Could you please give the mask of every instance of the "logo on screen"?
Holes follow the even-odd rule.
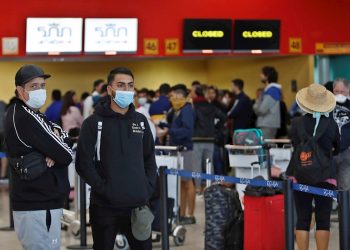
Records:
[[[49,23],[48,26],[40,26],[36,29],[40,32],[42,32],[42,37],[64,37],[71,37],[72,35],[72,29],[69,27],[60,27],[60,24],[58,23]]]
[[[128,36],[128,29],[125,27],[116,27],[116,24],[112,24],[112,23],[110,24],[105,24],[105,26],[104,27],[98,26],[100,27],[95,27],[95,32],[99,34],[100,37],[119,37],[124,36],[124,37]]]

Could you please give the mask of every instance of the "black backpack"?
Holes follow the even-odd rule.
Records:
[[[320,146],[318,142],[321,137],[325,134],[328,128],[330,123],[330,119],[324,119],[325,123],[324,126],[320,126],[315,136],[309,136],[306,131],[303,118],[302,120],[301,118],[299,123],[297,123],[298,127],[298,136],[301,142],[295,149],[293,153],[294,173],[294,177],[297,179],[298,183],[305,184],[314,185],[323,181],[330,176],[331,167],[332,163],[332,152],[325,152]]]

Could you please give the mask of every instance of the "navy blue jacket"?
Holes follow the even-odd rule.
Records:
[[[252,106],[252,102],[248,96],[243,92],[242,92],[236,96],[234,103],[231,109],[228,111],[227,116],[230,118],[234,119],[233,130],[242,129],[246,129],[251,127],[252,121],[253,111]]]
[[[171,104],[169,100],[166,96],[161,95],[160,97],[159,95],[159,99],[151,104],[149,111],[150,116],[155,115],[161,115],[170,110],[171,106]]]
[[[61,118],[61,114],[62,102],[61,100],[59,101],[55,101],[51,103],[47,109],[46,108],[45,114],[48,120],[55,123],[59,123]]]
[[[194,124],[195,116],[194,111],[191,105],[192,104],[187,103],[182,109],[174,114],[169,131],[170,139],[170,144],[173,146],[180,146],[178,145],[184,146],[189,150],[193,150],[193,144],[192,140],[194,129]]]

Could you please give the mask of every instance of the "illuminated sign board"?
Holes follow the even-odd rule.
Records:
[[[48,54],[75,53],[79,54],[82,50],[82,25],[83,23],[82,18],[27,18],[26,31],[26,53],[31,54]]]
[[[187,53],[210,52],[231,52],[232,34],[232,20],[226,19],[185,19],[184,24],[183,47],[183,52]]]
[[[87,53],[102,53],[106,54],[129,53],[133,53],[137,52],[138,22],[137,18],[85,18],[85,28],[84,51]]]
[[[234,20],[234,51],[239,52],[252,52],[256,51],[265,52],[278,52],[280,47],[280,20]]]

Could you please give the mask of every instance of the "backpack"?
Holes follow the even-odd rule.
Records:
[[[250,129],[239,129],[234,131],[233,138],[233,143],[234,145],[255,146],[262,145],[264,144],[263,133],[261,129],[257,129],[254,128]],[[266,159],[265,155],[264,150],[263,148],[255,150],[251,150],[252,152],[250,153],[254,154],[258,154],[259,164],[262,164]],[[247,152],[242,152],[238,150],[237,149],[237,153],[241,153],[245,154]]]
[[[328,128],[330,123],[330,119],[326,119],[327,122],[323,128],[321,128],[315,136],[309,136],[306,131],[303,122],[301,118],[299,123],[297,123],[299,129],[298,130],[297,134],[301,142],[295,149],[293,153],[294,172],[294,176],[299,183],[305,184],[314,185],[323,181],[330,175],[331,168],[332,162],[332,152],[327,153],[319,145],[318,141],[326,132]]]

